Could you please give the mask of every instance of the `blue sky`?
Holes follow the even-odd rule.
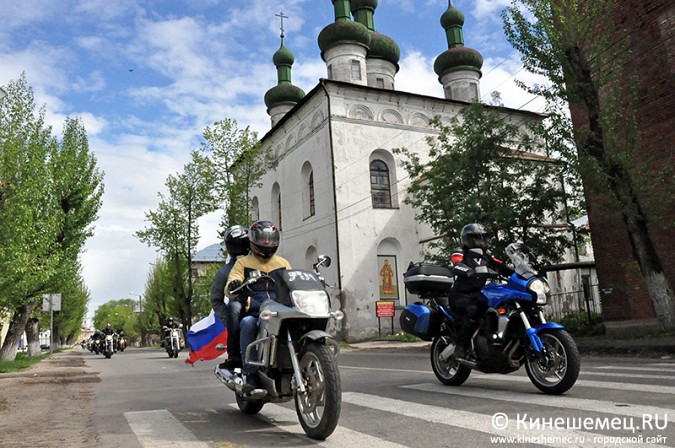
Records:
[[[263,101],[264,92],[276,84],[276,70],[270,59],[279,46],[279,11],[285,13],[286,45],[294,54],[293,83],[308,92],[327,71],[316,42],[320,30],[334,20],[331,0],[20,0],[0,0],[0,86],[18,78],[24,71],[35,92],[37,105],[45,105],[48,121],[59,135],[66,115],[82,117],[90,139],[90,146],[105,174],[106,193],[93,238],[88,241],[83,259],[83,277],[92,294],[91,311],[111,299],[133,298],[144,291],[147,273],[157,253],[134,238],[132,233],[144,227],[144,212],[155,209],[167,175],[181,171],[191,151],[199,147],[204,127],[227,117],[264,135],[271,126]],[[448,0],[381,0],[375,14],[375,30],[393,38],[401,49],[400,69],[395,89],[440,97],[444,96],[433,70],[433,60],[448,47],[439,20],[448,5]],[[524,71],[517,55],[505,40],[499,13],[511,0],[454,0],[454,4],[465,13],[464,37],[466,45],[480,51],[484,58],[481,93],[487,102],[492,90],[500,91],[505,106],[540,111],[544,103],[518,90],[513,81],[535,82],[536,78]],[[217,242],[217,212],[201,220],[201,248]]]

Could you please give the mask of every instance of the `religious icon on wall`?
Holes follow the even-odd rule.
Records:
[[[396,256],[388,255],[378,255],[379,292],[381,298],[398,299],[397,271],[396,264]]]

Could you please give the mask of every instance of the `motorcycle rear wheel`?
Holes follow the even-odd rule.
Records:
[[[525,365],[528,376],[533,384],[544,393],[555,395],[564,393],[574,385],[578,377],[580,369],[580,358],[577,346],[572,338],[564,329],[549,329],[538,334],[546,350],[545,358],[527,355]]]
[[[248,415],[254,415],[258,413],[264,407],[265,402],[261,400],[248,400],[243,398],[239,393],[235,393],[236,399],[237,404],[241,412]]]
[[[447,337],[439,337],[434,339],[431,347],[430,354],[432,369],[438,380],[445,385],[454,386],[459,386],[465,382],[471,373],[471,369],[462,365],[452,356],[445,361],[440,359],[440,355],[449,345],[454,345],[452,341],[449,341]]]
[[[317,343],[309,343],[300,354],[299,365],[306,394],[295,393],[295,407],[301,425],[306,434],[312,439],[323,440],[332,434],[337,425],[341,410],[341,381],[335,358],[332,351],[325,345]]]

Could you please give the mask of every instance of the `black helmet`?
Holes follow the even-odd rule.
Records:
[[[250,248],[256,254],[264,258],[271,258],[276,252],[279,244],[280,234],[278,229],[271,221],[257,221],[251,226],[249,234]]]
[[[106,324],[106,329],[111,329],[111,324],[109,323]]]
[[[241,255],[245,255],[249,252],[248,229],[245,227],[240,225],[236,225],[229,228],[228,229],[225,234],[225,244],[227,252],[230,256],[234,258]]]
[[[487,248],[489,241],[489,234],[482,224],[472,223],[464,226],[461,231],[461,238],[463,245],[469,248],[476,248],[478,247]]]

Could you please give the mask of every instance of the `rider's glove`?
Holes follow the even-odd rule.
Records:
[[[242,285],[242,281],[237,279],[235,279],[230,282],[228,286],[228,290],[230,293]]]

